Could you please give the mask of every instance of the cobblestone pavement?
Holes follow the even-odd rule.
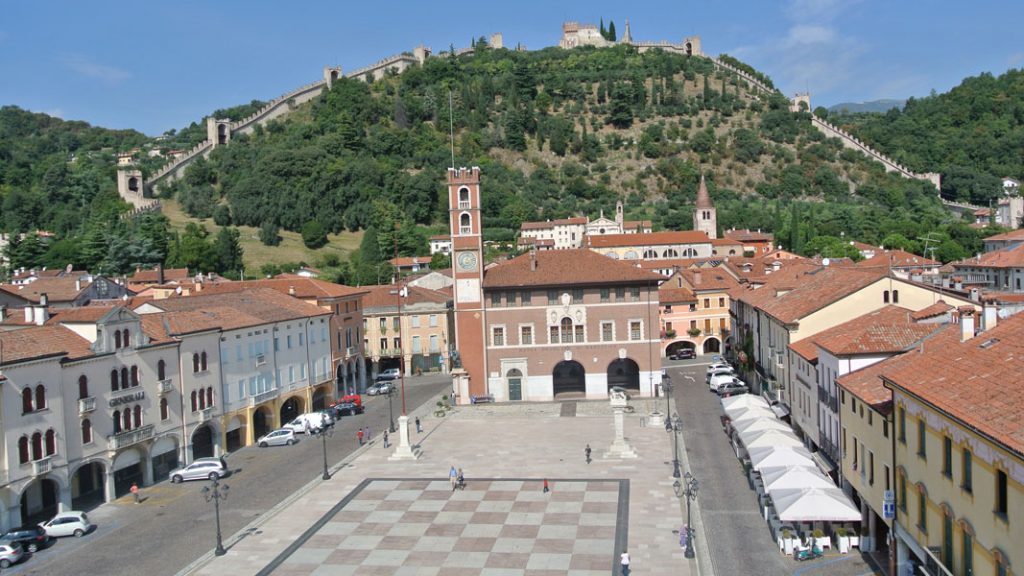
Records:
[[[580,415],[562,418],[559,403],[461,407],[443,419],[424,417],[424,433],[413,437],[424,452],[419,461],[388,461],[391,452],[374,446],[296,499],[290,507],[264,519],[237,541],[232,537],[227,555],[195,567],[194,574],[457,574],[488,575],[607,574],[616,572],[615,553],[623,547],[629,550],[635,574],[696,575],[694,563],[684,558],[675,531],[681,526],[682,506],[673,493],[668,439],[663,428],[641,427],[641,413],[627,414],[625,422],[626,437],[640,455],[631,461],[602,457],[613,439],[612,419],[605,403],[579,402]],[[425,507],[442,506],[405,519],[410,510],[390,509],[405,506],[405,492],[414,491],[421,495],[448,484],[433,481],[445,478],[451,465],[465,469],[467,491],[454,496],[442,490],[420,499]],[[620,480],[628,480],[628,497],[598,487],[618,486]],[[353,524],[379,513],[370,526],[356,534]],[[344,517],[351,502],[362,502],[352,520]],[[586,464],[583,449],[589,443],[593,450],[593,462]],[[347,553],[374,559],[355,565]],[[551,484],[551,494],[540,491],[545,477]],[[491,541],[506,528],[517,533]],[[615,543],[606,528],[617,524]],[[293,554],[281,556],[290,546]],[[530,554],[516,557],[502,554]]]
[[[797,562],[781,554],[760,511],[756,497],[721,425],[721,404],[719,398],[708,390],[705,380],[706,367],[703,363],[691,363],[669,367],[669,372],[675,385],[675,404],[683,421],[686,452],[694,473],[700,481],[698,498],[714,571],[718,576],[749,574],[766,575],[796,574],[802,576],[863,576],[881,573],[874,570],[863,555],[856,553],[845,555],[827,551],[824,558],[811,561]]]
[[[21,564],[4,570],[4,574],[25,574],[53,576],[74,575],[171,575],[212,549],[214,542],[214,506],[206,502],[199,491],[207,482],[192,482],[176,485],[165,482],[142,489],[145,502],[135,505],[128,496],[90,511],[88,516],[99,526],[95,532],[80,539],[65,538]],[[321,441],[300,436],[300,442],[292,447],[245,448],[228,455],[227,460],[234,473],[223,482],[231,487],[228,499],[222,503],[221,520],[224,534],[232,534],[267,512],[288,496],[322,474],[323,458]],[[337,463],[357,449],[356,428],[370,425],[376,439],[387,424],[389,416],[387,397],[364,397],[367,407],[365,414],[338,420],[334,437],[327,439],[327,456],[330,463]],[[438,395],[450,389],[450,378],[445,376],[424,376],[406,379],[406,398],[410,410],[428,401],[432,404]],[[396,417],[400,412],[400,399],[396,396],[394,406]]]

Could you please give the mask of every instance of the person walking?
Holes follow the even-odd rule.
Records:
[[[623,576],[629,576],[631,568],[630,567],[630,559],[628,551],[624,550],[620,556],[621,572]]]
[[[457,472],[457,485],[460,490],[464,490],[465,486],[465,481],[463,471],[460,467]]]
[[[360,446],[362,446],[364,442],[364,432],[362,428],[360,428],[357,432],[356,434],[359,445]]]
[[[587,464],[591,464],[591,455],[592,451],[590,446],[587,443],[585,450],[585,459]]]
[[[130,491],[136,504],[140,503],[141,501],[140,491],[137,485],[137,483],[133,482],[130,488]]]
[[[366,428],[366,441],[369,442],[372,440],[372,428],[368,426]]]
[[[543,481],[543,493],[547,493],[550,492],[549,481],[545,478]]]
[[[383,433],[383,446],[386,450],[389,446],[389,440],[388,431],[386,428]]]
[[[456,488],[458,474],[456,469],[453,464],[450,469],[449,476],[450,483],[452,488],[452,492],[454,492]]]
[[[422,433],[422,429],[421,422],[419,417],[415,417],[415,424],[417,432],[418,433]]]

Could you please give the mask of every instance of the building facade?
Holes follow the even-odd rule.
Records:
[[[451,297],[445,293],[421,287],[406,285],[382,285],[367,287],[369,291],[364,300],[364,327],[367,370],[372,377],[389,368],[399,368],[403,374],[409,375],[430,372],[448,373],[451,338]]]

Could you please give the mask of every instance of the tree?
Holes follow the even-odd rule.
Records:
[[[629,128],[632,124],[633,118],[632,100],[633,96],[631,88],[626,83],[616,83],[612,90],[610,113],[608,120],[615,127],[621,129]]]
[[[615,26],[614,21],[610,21],[607,32],[607,40],[614,42],[617,40],[616,30]]]
[[[231,217],[230,210],[227,205],[219,204],[213,209],[213,222],[219,226],[227,226],[231,224]]]
[[[303,225],[301,232],[302,238],[306,247],[310,249],[317,249],[326,245],[328,241],[326,231],[323,225],[318,220],[312,220]]]
[[[441,252],[437,252],[431,256],[430,267],[433,270],[443,270],[451,267],[451,256]]]
[[[260,227],[259,237],[262,244],[269,246],[276,246],[280,244],[281,238],[279,235],[279,227],[271,220],[266,220]]]
[[[216,260],[216,270],[221,273],[229,271],[240,271],[244,267],[243,256],[243,250],[239,244],[240,234],[237,228],[226,227],[220,229],[216,237],[213,247],[214,256]]]

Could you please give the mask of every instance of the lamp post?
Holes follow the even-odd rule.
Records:
[[[211,480],[211,485],[202,488],[201,493],[207,502],[213,501],[215,508],[216,536],[216,547],[214,552],[216,556],[220,556],[225,555],[226,551],[222,543],[222,538],[219,513],[219,501],[228,497],[229,485],[220,485],[218,477],[214,476]]]
[[[331,478],[328,470],[327,451],[326,442],[328,438],[333,436],[333,429],[325,424],[315,433],[316,437],[322,440],[323,466],[322,480],[328,480]]]
[[[683,485],[678,479],[672,484],[677,496],[681,498],[685,496],[687,501],[686,548],[684,552],[684,556],[691,559],[695,557],[693,546],[693,529],[691,523],[691,501],[696,499],[699,486],[698,480],[689,471],[685,474]]]
[[[671,408],[671,393],[673,389],[673,383],[670,376],[667,373],[663,375],[661,385],[666,397],[666,430],[669,430],[668,416],[673,412]]]
[[[681,474],[678,447],[678,436],[682,429],[682,421],[677,413],[666,419],[666,428],[673,434],[673,458],[672,462],[673,466],[673,478],[680,478]]]
[[[389,404],[389,418],[390,422],[389,427],[389,432],[393,434],[396,430],[393,412],[393,405],[392,400],[394,393],[394,387],[390,385],[387,393]]]

